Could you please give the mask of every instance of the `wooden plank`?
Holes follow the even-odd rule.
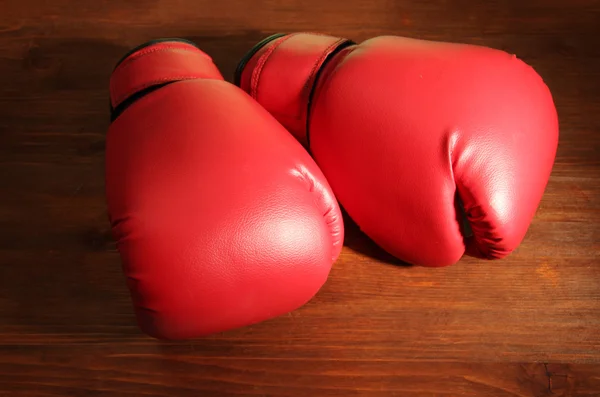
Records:
[[[0,11],[0,285],[0,396],[216,396],[241,395],[274,396],[600,396],[600,85],[600,4],[594,0],[477,2],[358,0],[339,2],[269,0],[251,3],[239,0],[91,2],[5,0]],[[448,269],[427,269],[402,265],[380,250],[347,218],[345,247],[325,286],[310,303],[290,314],[252,326],[192,341],[165,344],[139,334],[119,260],[109,231],[104,198],[104,137],[108,124],[108,79],[115,62],[132,47],[156,37],[182,37],[196,41],[212,57],[230,81],[237,62],[247,49],[267,34],[300,30],[320,31],[359,40],[385,34],[480,44],[511,51],[536,68],[550,87],[560,115],[560,143],[555,167],[543,200],[522,246],[503,261],[485,261],[468,257]]]

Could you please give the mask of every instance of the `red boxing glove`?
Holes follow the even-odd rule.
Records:
[[[388,252],[409,263],[431,266],[444,266],[457,262],[466,249],[486,258],[502,258],[515,249],[522,241],[541,199],[553,165],[558,139],[558,120],[551,94],[541,78],[532,68],[511,54],[479,46],[426,41],[390,36],[373,38],[357,45],[347,40],[323,35],[300,33],[272,36],[257,45],[241,62],[236,73],[236,82],[281,122],[299,140],[308,147],[330,183],[339,201],[362,230]],[[461,225],[463,207],[469,228]]]
[[[163,40],[149,43],[136,49],[118,64],[111,77],[110,92],[113,116],[106,143],[106,194],[110,219],[140,327],[151,336],[163,339],[180,339],[196,337],[258,322],[294,310],[312,298],[326,280],[332,264],[339,255],[343,239],[343,225],[338,205],[324,177],[310,156],[275,119],[239,88],[225,82],[210,58],[189,42],[177,40]]]

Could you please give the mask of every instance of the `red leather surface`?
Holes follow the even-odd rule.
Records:
[[[523,239],[542,196],[552,168],[558,140],[558,120],[551,94],[541,78],[532,68],[511,54],[483,47],[386,36],[372,39],[343,50],[328,63],[319,78],[310,111],[310,149],[341,203],[365,233],[388,252],[410,263],[431,266],[442,266],[456,263],[466,250],[487,258],[502,258],[514,250]],[[309,79],[305,68],[294,69],[293,63],[309,64],[310,60],[286,62],[279,57],[269,61],[269,73],[260,77],[258,101],[271,110],[272,104],[280,102],[288,109],[306,106],[301,95],[286,83],[287,79]],[[294,43],[303,42],[302,47],[313,45],[312,61],[316,60],[314,46],[323,38],[309,34],[296,35],[294,39],[283,42],[275,53],[294,53]],[[461,227],[461,215],[457,195],[463,203],[474,236],[467,239]],[[307,131],[294,131],[295,136]],[[323,44],[320,51],[329,51]]]
[[[254,323],[294,310],[309,300],[321,287],[341,249],[343,238],[343,225],[338,205],[320,170],[299,143],[261,107],[240,89],[213,75],[213,79],[192,79],[169,84],[136,101],[113,122],[108,131],[106,153],[106,193],[110,218],[140,326],[147,333],[157,338],[178,339],[196,337]],[[161,65],[160,60],[178,63],[182,59],[167,52],[165,58],[154,58],[147,68],[140,62],[136,81],[143,81],[145,76],[154,81],[160,70],[177,70],[181,65]],[[194,57],[196,70],[203,70],[210,59]],[[111,84],[111,88],[119,92],[122,87]]]
[[[328,55],[338,46],[347,40],[319,34],[314,34],[309,41],[301,34],[290,34],[275,40],[260,49],[249,61],[241,74],[240,87],[256,99],[276,117],[303,145],[307,144],[305,131],[307,119],[307,104],[312,86],[318,71]],[[283,92],[291,96],[282,97],[279,92]],[[289,69],[292,73],[286,73]]]
[[[116,107],[127,98],[133,94],[150,86],[167,82],[198,78],[211,78],[224,80],[209,56],[190,43],[175,41],[165,41],[140,49],[123,60],[114,70],[110,79],[110,90],[111,106]]]

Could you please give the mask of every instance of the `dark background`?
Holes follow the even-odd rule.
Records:
[[[600,44],[600,2],[589,0],[420,1],[210,0],[63,1],[1,0],[0,13],[0,396],[564,396],[600,396]],[[514,53],[541,73],[553,93],[560,120],[560,141],[556,164],[541,206],[521,247],[505,260],[490,262],[467,257],[453,267],[438,269],[398,266],[349,223],[345,248],[326,285],[310,303],[293,313],[253,326],[187,342],[158,342],[141,334],[136,326],[119,259],[110,235],[104,200],[104,140],[109,121],[108,80],[114,64],[126,51],[149,39],[178,36],[196,41],[215,61],[230,82],[237,60],[256,42],[270,33],[315,30],[359,41],[382,34],[481,44]]]

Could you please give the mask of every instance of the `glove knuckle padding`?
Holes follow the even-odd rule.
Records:
[[[446,44],[413,52],[390,52],[390,46],[403,44],[392,37],[365,42],[347,55],[320,85],[314,100],[311,128],[311,149],[325,171],[336,194],[349,213],[363,229],[385,248],[410,262],[434,265],[454,263],[463,254],[465,241],[458,220],[456,194],[462,201],[473,232],[472,244],[482,256],[499,259],[514,250],[523,238],[540,200],[551,170],[557,142],[557,119],[550,93],[534,70],[511,55],[496,50]],[[365,84],[348,84],[362,79]]]

